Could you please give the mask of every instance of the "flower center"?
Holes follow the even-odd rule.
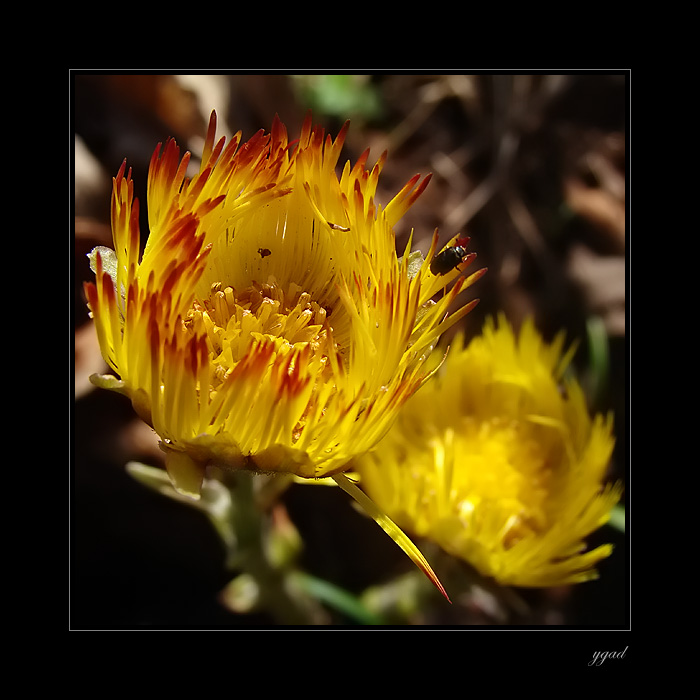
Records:
[[[185,327],[196,334],[205,334],[209,351],[210,361],[214,368],[212,390],[216,390],[241,359],[246,356],[252,343],[263,338],[276,342],[276,356],[285,355],[309,345],[312,355],[325,366],[333,345],[326,309],[311,299],[311,295],[292,282],[286,292],[273,282],[264,284],[254,282],[240,292],[229,286],[223,288],[220,282],[212,285],[209,296],[201,301],[195,301],[184,322]]]
[[[467,459],[468,467],[461,470],[453,488],[463,517],[487,505],[492,517],[499,513],[495,520],[502,522],[503,530],[501,534],[505,548],[509,548],[529,533],[540,531],[547,524],[543,505],[547,495],[548,472],[546,455],[529,433],[527,423],[515,420],[510,421],[494,418],[490,421],[479,423],[469,420],[464,420],[460,434],[459,447],[463,461]]]

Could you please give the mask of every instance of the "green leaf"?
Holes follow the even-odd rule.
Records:
[[[609,525],[620,532],[625,533],[626,523],[626,514],[624,506],[617,504],[611,511],[608,525]]]
[[[303,572],[295,571],[290,574],[291,581],[308,595],[338,611],[362,625],[381,625],[386,624],[382,617],[366,608],[357,597],[345,590],[325,580],[320,579]]]
[[[603,320],[597,316],[592,316],[587,319],[586,324],[590,370],[589,389],[592,405],[598,405],[608,384],[610,367],[609,342],[607,332]]]
[[[302,99],[315,112],[344,119],[352,117],[367,119],[375,119],[381,116],[383,108],[379,93],[371,81],[371,76],[367,75],[292,75],[293,84]]]

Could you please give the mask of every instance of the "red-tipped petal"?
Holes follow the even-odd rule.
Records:
[[[364,492],[343,474],[339,473],[332,476],[340,488],[353,497],[368,515],[373,518],[429,579],[449,602],[451,601],[440,581],[420,551],[395,523],[384,513],[378,507]]]

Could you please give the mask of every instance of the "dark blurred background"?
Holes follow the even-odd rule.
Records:
[[[352,122],[340,166],[370,148],[369,168],[386,148],[390,153],[379,183],[378,200],[385,205],[414,173],[434,173],[427,190],[396,228],[399,251],[414,228],[414,246],[426,251],[436,226],[443,243],[458,232],[471,236],[470,247],[490,272],[464,294],[482,300],[461,325],[468,336],[478,333],[485,317],[503,310],[516,326],[529,314],[547,339],[564,328],[569,339],[581,341],[574,363],[595,411],[614,411],[618,437],[610,476],[625,479],[627,459],[626,229],[625,186],[629,77],[623,72],[550,75],[114,75],[72,73],[75,150],[75,386],[71,542],[71,625],[73,629],[204,628],[265,626],[271,622],[263,615],[238,615],[223,609],[216,597],[231,576],[223,567],[223,550],[204,515],[145,489],[126,474],[124,464],[133,459],[158,466],[161,457],[152,431],[137,419],[127,399],[91,387],[88,376],[106,370],[85,307],[82,282],[92,278],[86,255],[95,245],[112,245],[109,223],[111,179],[127,157],[140,201],[144,204],[148,164],[156,144],[173,135],[183,151],[199,152],[211,109],[218,111],[220,136],[242,131],[244,141],[279,115],[294,139],[309,108],[334,137],[347,118]],[[340,490],[294,486],[284,496],[285,506],[304,539],[303,565],[310,572],[356,594],[411,569],[412,565],[375,524],[356,513]],[[590,544],[615,543],[615,553],[601,564],[599,581],[552,590],[517,590],[527,609],[504,618],[468,596],[451,606],[437,599],[413,624],[556,625],[598,629],[626,629],[629,624],[628,552],[624,535],[607,526],[590,538]],[[329,612],[332,624],[352,624],[340,612]],[[147,235],[144,205],[142,234]]]

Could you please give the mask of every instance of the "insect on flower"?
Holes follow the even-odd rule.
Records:
[[[468,262],[464,259],[469,257],[468,263],[475,257],[476,253],[468,253],[466,247],[470,241],[470,237],[466,236],[459,238],[455,241],[456,245],[446,248],[434,256],[430,264],[430,270],[433,275],[440,276],[447,274],[464,262]]]

